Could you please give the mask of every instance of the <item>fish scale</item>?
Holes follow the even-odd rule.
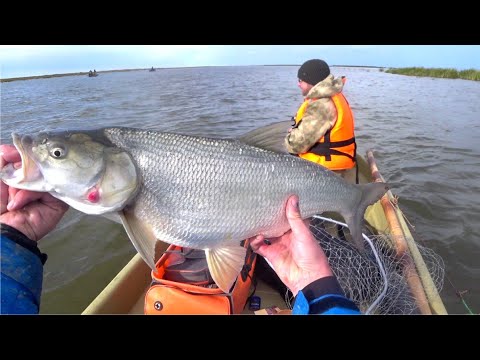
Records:
[[[118,213],[132,243],[148,265],[154,270],[158,240],[179,246],[205,250],[209,270],[215,282],[223,291],[228,292],[243,265],[246,249],[239,244],[243,240],[260,234],[266,237],[278,237],[290,228],[285,213],[286,202],[291,195],[298,195],[301,215],[305,218],[327,211],[340,213],[348,224],[353,242],[361,252],[364,246],[361,230],[365,208],[379,199],[389,189],[385,184],[373,183],[362,185],[349,184],[326,168],[295,156],[269,150],[256,143],[253,138],[231,139],[214,139],[148,130],[116,127],[85,131],[64,131],[21,136],[13,133],[14,144],[22,155],[22,171],[17,171],[11,164],[2,169],[2,180],[11,186],[26,190],[46,191],[84,213],[106,216],[110,213]]]
[[[136,162],[140,164],[142,178],[156,180],[145,183],[141,191],[141,199],[135,207],[136,215],[154,226],[159,236],[169,237],[176,245],[190,247],[215,247],[229,241],[235,243],[259,233],[277,236],[289,228],[283,211],[288,195],[299,194],[301,212],[307,217],[327,210],[340,211],[339,196],[323,196],[326,186],[333,194],[342,192],[350,194],[355,188],[343,182],[335,175],[314,164],[290,155],[277,154],[232,140],[207,139],[181,135],[148,131],[113,128],[104,130],[106,135],[116,146],[129,151]],[[148,206],[148,211],[140,209],[145,201]],[[361,194],[357,189],[355,198]]]

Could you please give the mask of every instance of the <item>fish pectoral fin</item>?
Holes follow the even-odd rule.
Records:
[[[211,275],[218,287],[225,293],[229,293],[232,286],[239,274],[245,262],[246,252],[246,248],[239,245],[237,246],[230,246],[205,250],[208,267]]]
[[[168,248],[169,244],[168,244],[157,239],[150,225],[140,220],[131,212],[124,210],[119,212],[122,223],[131,241],[137,251],[148,265],[154,270],[156,262],[162,253]]]
[[[107,213],[100,215],[109,220],[123,225],[122,221],[118,213],[117,212],[113,212],[111,213]]]

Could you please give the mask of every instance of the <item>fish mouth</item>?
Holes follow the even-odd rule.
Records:
[[[20,154],[21,160],[21,168],[16,168],[14,163],[7,164],[1,171],[1,178],[6,184],[20,189],[35,190],[44,190],[44,185],[43,183],[44,179],[40,169],[29,154],[27,149],[31,148],[34,140],[29,136],[22,136],[16,133],[12,133],[13,144]]]

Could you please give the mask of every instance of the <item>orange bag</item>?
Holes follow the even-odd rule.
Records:
[[[156,265],[156,271],[152,271],[152,284],[145,296],[144,313],[152,315],[191,314],[216,314],[220,315],[235,314],[240,314],[243,310],[251,292],[250,289],[256,261],[256,255],[248,244],[248,240],[243,244],[247,249],[245,264],[229,294],[216,287],[212,287],[202,284],[202,282],[190,283],[175,281],[165,279],[165,275],[168,271],[168,269],[178,258],[178,254],[182,249],[181,247],[170,245],[166,252],[161,256]]]

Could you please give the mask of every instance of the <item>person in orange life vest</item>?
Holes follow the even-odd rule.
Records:
[[[350,182],[358,182],[358,170],[356,166],[356,147],[354,131],[354,117],[348,102],[342,92],[346,77],[334,78],[327,63],[319,59],[311,59],[302,64],[298,71],[298,86],[301,90],[304,100],[293,119],[294,123],[285,139],[285,145],[288,152],[310,161],[317,163],[337,173]]]

